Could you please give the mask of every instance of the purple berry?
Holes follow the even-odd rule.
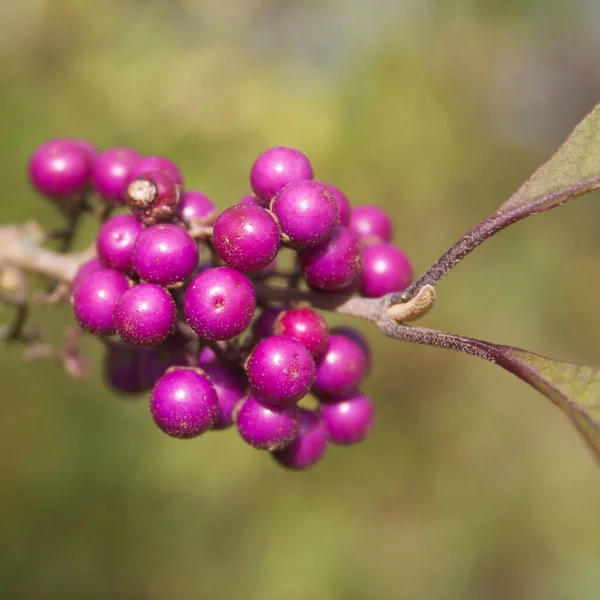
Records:
[[[251,169],[250,178],[251,187],[258,198],[266,202],[270,201],[282,188],[294,181],[313,178],[312,165],[306,156],[297,150],[289,147],[274,147],[264,152],[258,156]]]
[[[347,445],[355,444],[364,440],[371,430],[374,419],[374,408],[370,399],[361,393],[357,393],[340,400],[322,405],[321,413],[329,434],[329,438],[334,444]]]
[[[182,220],[188,224],[197,223],[205,225],[213,224],[216,213],[216,207],[209,197],[199,191],[187,190],[182,194],[178,207],[178,213]]]
[[[256,345],[246,362],[246,369],[250,386],[256,396],[265,402],[272,404],[286,406],[294,405],[309,392],[315,380],[315,364],[309,351],[302,343],[292,338],[280,336],[272,336],[264,339]]]
[[[232,425],[234,409],[247,392],[246,387],[246,382],[242,372],[231,365],[225,364],[216,360],[212,360],[201,365],[201,367],[213,385],[217,393],[219,405],[219,415],[212,429],[219,430],[227,428]]]
[[[348,199],[344,193],[341,190],[334,186],[329,184],[323,184],[332,194],[336,200],[339,208],[339,216],[340,224],[344,226],[348,226],[350,224],[352,208]]]
[[[49,141],[37,147],[30,159],[28,167],[30,180],[35,189],[43,195],[60,200],[78,200],[86,188],[90,178],[92,169],[92,161],[87,151],[75,141],[58,139]]]
[[[350,224],[350,228],[353,232],[362,242],[371,239],[377,239],[381,241],[388,242],[392,239],[393,233],[393,229],[391,221],[387,213],[377,206],[365,205],[355,207],[352,211]]]
[[[132,257],[136,241],[143,228],[142,224],[133,216],[125,214],[120,214],[109,219],[103,224],[98,233],[96,240],[97,255],[101,262],[106,266],[127,274],[131,273],[133,269]]]
[[[156,383],[150,397],[150,409],[155,422],[160,429],[171,437],[183,439],[193,438],[209,430],[217,420],[219,412],[217,393],[208,378],[198,369],[182,367],[175,367],[163,375]]]
[[[203,338],[210,340],[228,340],[242,333],[251,323],[256,306],[256,296],[253,286],[246,276],[236,270],[226,267],[217,267],[206,270],[194,278],[185,292],[184,301],[184,314],[189,324],[196,333]]]
[[[313,357],[318,357],[325,347],[329,334],[327,324],[323,317],[314,310],[307,308],[296,308],[281,313],[277,319],[274,329],[275,335],[290,337],[299,341],[309,350]]]
[[[241,198],[237,203],[239,205],[243,205],[247,204],[259,206],[262,206],[262,204],[258,198],[256,198],[256,196],[250,194]]]
[[[72,143],[84,150],[92,162],[97,158],[98,152],[93,144],[87,140],[80,138],[68,138],[64,140]]]
[[[208,346],[203,346],[200,351],[197,358],[198,366],[202,367],[218,359],[213,349]]]
[[[363,273],[361,281],[361,292],[365,297],[377,298],[389,293],[402,291],[407,288],[412,279],[413,271],[411,263],[404,252],[391,243],[382,242],[368,245],[363,250],[364,264]]]
[[[150,346],[156,346],[165,340],[173,331],[176,313],[175,303],[168,291],[158,285],[146,283],[142,283],[131,288],[124,293],[115,307],[114,316],[114,321],[117,333],[125,341],[133,345]]]
[[[329,337],[326,347],[316,363],[316,372],[313,390],[320,399],[343,396],[355,391],[361,382],[367,370],[367,361],[364,353],[359,344],[347,337],[333,334]]]
[[[187,231],[177,225],[169,224],[160,224],[144,229],[137,239],[133,253],[133,267],[143,281],[164,286],[172,286],[181,283],[191,275],[198,264],[199,254],[197,244]]]
[[[129,173],[132,168],[140,159],[140,155],[132,149],[122,147],[110,149],[98,155],[94,162],[92,176],[92,181],[95,188],[102,200],[109,205],[116,206],[125,204],[126,200],[123,195],[123,189]]]
[[[283,309],[269,307],[265,307],[252,324],[252,332],[257,340],[261,340],[267,337],[275,335],[275,327],[276,321]]]
[[[131,169],[126,180],[126,185],[143,174],[150,171],[160,171],[166,173],[175,184],[181,186],[183,185],[183,178],[180,170],[175,163],[168,159],[160,156],[144,156],[135,163]]]
[[[326,425],[319,413],[304,409],[300,409],[300,431],[296,439],[284,449],[273,452],[272,455],[277,462],[286,467],[293,470],[305,470],[313,466],[320,461],[326,451],[328,440],[328,433]]]
[[[148,171],[131,181],[127,188],[127,202],[134,216],[145,225],[150,226],[157,223],[168,222],[175,217],[180,194],[179,188],[173,181],[168,174],[162,171]]]
[[[146,389],[151,389],[155,384],[169,368],[178,366],[184,367],[188,365],[183,347],[173,347],[173,344],[169,344],[170,337],[162,344],[158,346],[147,348],[138,348],[142,352],[139,362],[140,376],[140,380]]]
[[[86,276],[91,273],[100,269],[103,268],[103,265],[98,258],[93,258],[86,262],[81,265],[75,275],[72,281],[71,286],[71,294]]]
[[[259,271],[271,263],[275,258],[279,249],[280,233],[278,225],[271,213],[265,209],[257,206],[247,205],[235,205],[222,212],[217,219],[214,226],[213,239],[215,248],[220,257],[230,266],[241,271]]]
[[[143,383],[141,375],[140,364],[148,349],[136,347],[123,343],[110,343],[105,351],[103,365],[103,378],[108,387],[117,393],[129,395],[137,395],[151,388]]]
[[[366,337],[359,331],[353,328],[346,326],[338,326],[330,329],[330,334],[340,335],[349,338],[358,344],[362,350],[366,361],[366,373],[370,372],[372,365],[372,353],[370,345]]]
[[[352,232],[347,227],[339,226],[334,232],[330,240],[321,246],[305,249],[299,254],[304,277],[310,285],[320,290],[331,291],[340,290],[352,285],[361,275],[363,267],[363,255],[362,246]]]
[[[340,221],[338,204],[332,193],[324,186],[312,180],[303,180],[290,183],[275,196],[271,203],[271,209],[278,219],[281,228],[283,240],[296,248],[304,248],[318,246],[329,240]]]
[[[115,326],[113,322],[113,312],[120,298],[129,288],[129,282],[123,274],[111,269],[101,268],[87,275],[77,286],[71,298],[72,307],[76,320],[83,329],[91,333],[99,335],[111,335],[115,333]]]
[[[300,422],[299,411],[296,406],[286,408],[264,404],[253,395],[249,395],[237,411],[236,420],[238,430],[242,438],[249,444],[259,449],[274,451],[282,449],[294,441],[300,430]]]

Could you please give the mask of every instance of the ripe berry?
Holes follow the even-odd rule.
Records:
[[[76,319],[81,327],[88,332],[99,335],[111,335],[115,333],[115,327],[113,321],[113,312],[120,298],[129,288],[129,282],[123,274],[111,269],[101,268],[87,275],[76,287],[71,298],[72,308]]]
[[[392,239],[393,233],[393,229],[391,221],[387,213],[378,206],[364,205],[355,207],[352,211],[351,215],[350,228],[361,241],[365,241],[373,238],[384,242],[388,242]]]
[[[322,405],[321,413],[329,434],[329,439],[334,443],[342,445],[350,445],[363,441],[369,433],[372,427],[374,419],[374,408],[370,399],[361,393],[357,393],[339,400]]]
[[[204,194],[198,191],[185,190],[182,195],[178,207],[178,213],[182,220],[188,224],[197,223],[208,225],[212,223],[216,214],[216,208],[213,202]]]
[[[340,221],[338,204],[332,193],[324,186],[312,180],[301,180],[290,183],[275,196],[271,203],[271,209],[278,219],[281,228],[283,240],[296,248],[304,248],[318,246],[329,240]]]
[[[198,365],[203,368],[205,365],[210,363],[217,359],[216,355],[213,349],[208,346],[203,346],[200,350],[197,359]]]
[[[217,393],[219,406],[219,415],[212,429],[218,430],[225,429],[232,425],[233,421],[233,413],[236,406],[245,395],[247,391],[245,379],[241,371],[232,366],[214,359],[201,365],[201,367],[213,385]]]
[[[131,288],[122,295],[115,308],[114,315],[114,320],[117,333],[125,341],[133,345],[154,346],[164,341],[172,332],[174,325],[176,313],[175,303],[168,291],[158,285],[146,283],[142,283]]]
[[[141,355],[139,362],[140,374],[140,380],[146,389],[152,389],[155,384],[169,368],[178,366],[184,367],[188,365],[183,347],[178,347],[168,343],[172,338],[168,338],[166,341],[158,346],[147,348],[139,348]]]
[[[265,402],[272,404],[286,406],[293,405],[308,393],[315,379],[315,365],[310,353],[302,343],[292,338],[280,336],[270,336],[259,342],[250,355],[246,363],[246,369],[250,386],[256,396]]]
[[[103,362],[103,377],[106,384],[117,393],[131,395],[137,395],[151,388],[142,381],[141,361],[148,349],[135,347],[125,343],[111,343],[106,347]]]
[[[382,242],[368,245],[363,249],[364,267],[361,282],[361,292],[363,296],[377,298],[389,293],[402,291],[407,288],[412,279],[413,271],[411,263],[404,252],[391,243]]]
[[[218,267],[209,269],[201,273],[194,278],[185,292],[184,301],[184,314],[189,324],[195,332],[203,338],[210,340],[228,340],[240,334],[250,325],[256,306],[256,296],[253,286],[246,276],[236,270],[226,267]]]
[[[144,156],[131,168],[126,181],[126,185],[143,174],[150,171],[160,171],[166,173],[175,184],[181,186],[183,185],[183,178],[180,170],[175,163],[168,159],[160,156]]]
[[[287,408],[264,404],[253,395],[249,395],[237,411],[236,420],[238,430],[242,438],[249,444],[259,449],[274,451],[282,449],[292,443],[298,434],[300,429],[299,409],[295,406]]]
[[[312,165],[306,156],[297,150],[287,147],[274,147],[260,154],[251,168],[250,181],[252,189],[257,197],[266,202],[270,201],[281,189],[291,182],[306,179],[313,179]]]
[[[159,224],[144,229],[138,237],[133,252],[133,267],[143,281],[164,286],[171,286],[181,283],[191,275],[198,264],[199,254],[196,242],[187,231],[177,225],[169,224]]]
[[[262,205],[261,201],[255,196],[250,194],[241,198],[237,203],[239,205],[249,204],[258,206],[262,206]]]
[[[94,187],[103,201],[109,205],[116,206],[125,204],[126,200],[123,196],[123,189],[129,173],[132,168],[140,159],[140,155],[132,149],[126,148],[113,148],[98,155],[94,161],[92,175],[92,180]]]
[[[64,141],[70,142],[76,145],[86,152],[86,153],[92,162],[96,159],[98,153],[95,147],[92,143],[87,140],[80,138],[66,138]]]
[[[316,372],[313,390],[322,400],[331,397],[337,397],[346,395],[356,390],[366,373],[367,365],[365,354],[359,344],[349,338],[342,335],[330,335],[326,347],[316,363]]]
[[[280,233],[278,225],[271,213],[265,209],[258,206],[247,205],[235,205],[227,209],[220,214],[215,223],[213,233],[214,246],[218,254],[228,265],[241,271],[260,271],[274,260],[279,249]]]
[[[103,268],[103,265],[98,258],[93,258],[86,262],[81,265],[75,275],[72,281],[71,286],[71,292],[73,292],[82,280],[88,275],[93,272]]]
[[[284,449],[272,453],[273,458],[281,465],[293,470],[305,470],[313,466],[320,461],[326,451],[328,440],[328,432],[325,423],[321,417],[320,413],[304,409],[299,409],[300,413],[300,432],[294,441]]]
[[[363,265],[363,254],[361,245],[352,232],[347,227],[339,226],[334,232],[330,240],[321,246],[314,248],[308,248],[300,252],[300,260],[304,277],[309,284],[315,288],[327,291],[333,291],[340,290],[353,284],[362,273]]]
[[[173,181],[168,174],[162,171],[148,171],[131,181],[127,188],[127,202],[134,216],[145,225],[150,226],[158,223],[171,221],[176,215],[176,210],[180,194],[179,188]]]
[[[209,430],[214,424],[218,417],[218,404],[217,393],[207,377],[200,370],[188,367],[176,367],[167,372],[158,380],[153,389],[150,398],[150,409],[155,422],[162,431],[175,438],[185,439],[195,437]]]
[[[347,227],[350,223],[352,209],[349,201],[345,194],[339,189],[331,184],[322,184],[330,191],[336,200],[339,208],[339,212],[340,224]]]
[[[120,214],[109,219],[103,224],[98,233],[96,240],[96,246],[98,257],[105,266],[112,268],[128,275],[133,269],[132,257],[135,243],[143,228],[142,224],[131,215],[124,214]]]
[[[359,331],[351,327],[345,326],[337,326],[330,330],[330,335],[337,334],[349,338],[358,344],[362,350],[366,361],[366,372],[368,373],[372,367],[372,353],[370,345],[366,337]]]
[[[262,309],[262,311],[258,317],[254,321],[252,325],[252,332],[256,339],[259,341],[267,337],[275,335],[275,324],[278,317],[281,313],[283,309],[277,308],[267,307]]]
[[[299,341],[309,350],[313,357],[318,357],[325,347],[329,334],[326,322],[322,316],[314,310],[307,308],[296,308],[280,313],[275,324],[274,331],[276,335],[290,337]]]

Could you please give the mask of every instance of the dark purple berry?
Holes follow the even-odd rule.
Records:
[[[197,223],[204,225],[208,225],[213,223],[216,216],[216,207],[209,197],[201,192],[192,190],[185,190],[182,195],[178,207],[178,213],[183,221],[189,224]]]
[[[123,189],[129,173],[132,168],[140,159],[140,155],[136,152],[128,148],[112,148],[98,155],[94,162],[92,174],[92,181],[95,189],[103,201],[109,205],[116,206],[125,204],[126,199],[123,195]]]
[[[147,348],[139,348],[142,352],[139,363],[140,373],[140,380],[146,389],[151,389],[164,373],[170,368],[178,366],[184,367],[188,365],[183,347],[175,347],[169,343],[170,338],[166,341],[158,346]]]
[[[212,429],[218,430],[225,429],[232,425],[234,409],[247,392],[247,387],[245,378],[242,371],[231,365],[223,363],[213,359],[200,365],[203,370],[213,385],[217,393],[219,405],[219,415]]]
[[[88,261],[84,263],[80,266],[73,279],[71,285],[71,292],[73,292],[82,280],[88,275],[93,272],[103,268],[103,265],[98,258],[93,258]]]
[[[372,369],[372,353],[370,345],[366,337],[359,331],[351,327],[345,326],[337,326],[330,330],[330,335],[337,334],[349,338],[358,344],[362,350],[365,357],[367,369],[367,374]]]
[[[131,273],[133,269],[132,257],[135,243],[143,228],[142,224],[133,216],[125,214],[120,214],[109,219],[103,224],[98,233],[96,240],[97,255],[101,262],[106,266],[127,274]]]
[[[329,334],[327,324],[323,317],[314,310],[307,308],[296,308],[280,313],[275,324],[274,331],[276,335],[290,337],[300,341],[310,352],[314,357],[318,357],[325,347]]]
[[[269,307],[265,307],[252,324],[252,332],[257,340],[261,340],[267,337],[275,335],[275,327],[276,321],[283,309]]]
[[[361,292],[364,296],[374,298],[383,296],[389,293],[402,291],[407,288],[412,279],[413,271],[411,263],[404,252],[391,243],[382,242],[367,245],[363,250],[364,266],[361,281]]]
[[[162,171],[149,171],[132,180],[127,187],[127,202],[134,216],[145,225],[149,226],[159,223],[169,222],[175,217],[180,195],[179,187],[173,181],[168,174]]]
[[[362,205],[354,208],[351,215],[350,228],[357,237],[362,241],[377,240],[385,242],[391,241],[393,234],[393,227],[389,216],[384,210],[376,206],[368,205]]]
[[[132,395],[136,395],[144,392],[152,388],[144,383],[142,379],[140,366],[144,356],[148,349],[144,348],[135,347],[125,343],[110,343],[105,350],[103,365],[103,378],[108,387],[119,394]]]
[[[332,185],[328,184],[324,184],[333,195],[337,202],[339,209],[339,214],[340,224],[344,226],[349,226],[351,219],[351,215],[352,209],[349,201],[345,194],[339,189]]]
[[[160,156],[144,156],[135,163],[131,169],[126,180],[126,185],[143,174],[150,171],[160,171],[166,173],[173,182],[179,186],[183,186],[183,178],[180,170],[175,163],[168,159]]]
[[[200,367],[204,367],[205,365],[217,360],[216,354],[212,348],[208,346],[203,346],[200,351],[198,355],[197,362]]]
[[[364,440],[371,430],[374,419],[374,408],[370,399],[361,393],[357,393],[342,399],[322,405],[321,413],[329,434],[329,438],[331,442],[342,445],[348,445],[355,444]]]

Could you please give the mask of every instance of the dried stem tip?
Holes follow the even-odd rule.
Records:
[[[390,320],[397,324],[401,324],[414,321],[425,315],[430,310],[434,303],[436,298],[435,288],[428,284],[421,288],[415,296],[407,302],[390,305],[387,310],[387,315]]]
[[[150,206],[155,202],[158,192],[156,185],[149,179],[141,178],[133,181],[127,188],[127,195],[130,204],[138,208],[145,208]]]

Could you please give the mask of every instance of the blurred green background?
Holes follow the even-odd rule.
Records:
[[[99,370],[101,347],[92,340],[84,342],[94,366],[89,381],[74,381],[50,363],[25,364],[17,347],[0,348],[2,415],[0,419],[0,597],[8,599],[243,599],[247,600],[478,599],[597,599],[600,595],[600,477],[595,464],[570,424],[547,400],[502,370],[466,356],[385,339],[365,325],[374,347],[376,366],[364,389],[375,399],[379,413],[371,438],[357,448],[331,448],[323,463],[307,474],[288,473],[226,431],[184,443],[164,437],[153,425],[144,400],[124,401],[103,387]],[[293,145],[310,155],[318,176],[343,188],[354,203],[378,203],[392,212],[398,241],[422,272],[455,240],[500,204],[553,150],[600,97],[598,70],[600,5],[594,0],[303,0],[163,0],[4,0],[0,5],[1,221],[37,219],[49,228],[60,222],[52,207],[34,195],[25,178],[26,159],[36,144],[55,136],[86,137],[102,148],[122,144],[177,160],[190,187],[204,190],[223,208],[248,192],[248,170],[257,153],[272,145]],[[600,363],[598,313],[600,250],[598,197],[588,196],[560,209],[531,219],[487,242],[438,286],[438,302],[426,325],[522,347],[567,360]],[[35,317],[57,341],[70,318],[68,307],[38,309]],[[91,225],[77,242],[82,248],[94,235]]]

